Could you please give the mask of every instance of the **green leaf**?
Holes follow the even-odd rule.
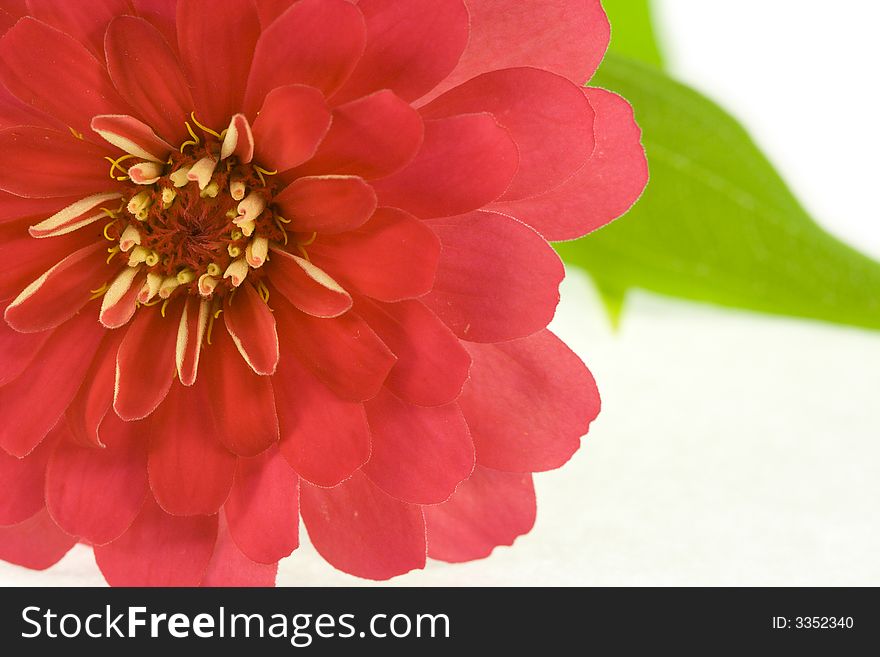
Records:
[[[650,4],[648,0],[603,0],[602,4],[610,21],[612,28],[612,35],[609,52],[654,65],[659,68],[663,68],[663,58],[655,34],[651,14]]]
[[[880,328],[880,265],[826,233],[807,214],[743,128],[718,105],[652,67],[609,54],[601,72],[590,84],[614,89],[632,102],[645,137],[652,178],[642,199],[626,217],[578,241],[556,245],[566,261],[584,268],[601,282],[612,281],[620,289],[639,288],[690,299],[771,313],[812,318],[870,328]]]

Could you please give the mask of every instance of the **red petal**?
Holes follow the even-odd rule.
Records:
[[[0,321],[0,361],[4,365],[0,369],[0,386],[5,385],[18,377],[33,360],[35,356],[53,332],[47,331],[32,333],[22,333],[13,329],[4,321]]]
[[[178,517],[166,514],[148,496],[141,513],[125,534],[108,545],[95,547],[96,562],[110,586],[196,586],[202,581],[213,552],[217,537],[217,516]]]
[[[268,26],[291,6],[297,0],[254,0],[259,13],[261,23],[264,28]]]
[[[152,128],[134,117],[125,115],[103,115],[92,118],[90,125],[93,131],[109,143],[139,158],[163,163],[168,159],[168,154],[175,149],[153,132]]]
[[[285,357],[294,356],[339,396],[350,401],[363,401],[376,395],[396,360],[395,356],[370,328],[362,318],[351,312],[334,319],[319,319],[308,316],[283,301],[275,304],[275,313],[281,326],[279,334],[284,341]]]
[[[21,523],[41,511],[45,505],[44,495],[46,466],[56,442],[56,436],[59,432],[57,428],[25,458],[17,458],[0,449],[0,479],[3,483],[3,491],[0,495],[0,527]],[[64,433],[63,423],[59,423],[61,427],[60,432]]]
[[[234,297],[225,304],[223,314],[225,325],[244,359],[257,374],[270,375],[274,373],[279,359],[279,344],[274,315],[267,304],[252,285],[246,284],[238,288]]]
[[[22,457],[28,454],[38,445],[57,422],[73,399],[91,362],[105,331],[89,314],[83,313],[56,329],[30,365],[16,380],[0,389],[0,405],[3,409],[3,421],[0,425],[0,446],[10,454]]]
[[[271,587],[275,585],[278,563],[266,565],[254,562],[244,555],[232,539],[229,532],[226,519],[220,513],[219,518],[219,528],[216,545],[205,575],[201,583],[202,587]]]
[[[471,429],[477,451],[478,462],[483,466],[512,472],[533,472],[555,469],[567,462],[580,445],[580,440],[600,410],[600,400],[595,381],[580,359],[553,334],[545,330],[527,338],[496,344],[466,344],[473,359],[470,380],[465,386],[459,403]]]
[[[520,66],[531,66],[548,70],[564,76],[581,85],[590,78],[604,56],[610,38],[610,27],[599,0],[518,0],[514,5],[508,0],[468,0],[470,19],[470,36],[467,47],[454,72],[432,93],[432,97],[487,71]]]
[[[28,11],[27,0],[4,0],[4,11],[15,19],[17,19],[27,15]]]
[[[552,318],[559,300],[558,287],[564,276],[564,268],[558,256],[544,240],[530,228],[509,217],[492,213],[478,212],[463,216],[432,221],[430,225],[440,237],[443,249],[433,291],[422,300],[461,338],[477,342],[496,342],[527,336],[545,327]]]
[[[15,127],[0,131],[0,188],[17,196],[34,197],[86,196],[105,191],[114,185],[107,175],[108,168],[106,161],[102,159],[106,151],[98,146],[76,139],[72,135],[45,128],[31,127]]]
[[[117,93],[102,63],[74,38],[33,18],[25,18],[20,21],[0,39],[0,79],[9,90],[24,102],[46,113],[87,136],[90,120],[94,115],[128,113],[128,106]],[[70,7],[71,12],[81,13],[83,9]],[[59,74],[59,63],[63,63],[63,74]]]
[[[5,128],[24,125],[50,127],[57,129],[63,129],[63,125],[58,121],[38,110],[24,103],[12,94],[0,84],[0,129]],[[0,34],[6,31],[0,29]]]
[[[453,71],[461,56],[468,41],[469,23],[468,11],[463,0],[359,0],[358,7],[364,15],[367,31],[366,48],[358,65],[336,100],[357,98],[382,89],[389,89],[408,101],[415,100],[430,91]]]
[[[591,158],[579,172],[557,188],[536,197],[513,202],[502,202],[492,206],[500,211],[514,215],[535,228],[550,240],[565,240],[577,238],[606,224],[627,211],[636,201],[644,189],[648,179],[648,167],[644,149],[640,142],[641,132],[634,119],[631,106],[622,98],[608,91],[593,88],[584,90],[596,113],[595,129],[596,145]]]
[[[267,96],[253,126],[253,132],[257,148],[257,158],[265,167],[279,171],[286,171],[301,164],[313,156],[330,128],[332,117],[322,94],[317,89],[301,85],[290,85],[272,90]]]
[[[357,576],[375,580],[384,580],[425,566],[426,545],[423,514],[420,507],[395,500],[373,485],[363,474],[355,473],[352,478],[334,488],[324,490],[304,483],[301,492],[301,513],[312,543],[319,553],[335,568]]]
[[[118,15],[130,13],[131,9],[127,0],[89,0],[72,3],[68,0],[26,0],[30,15],[75,38],[100,59],[104,58],[104,37],[107,25]]]
[[[580,87],[565,78],[547,71],[531,68],[519,68],[495,71],[482,75],[444,94],[422,110],[424,117],[437,119],[472,112],[489,111],[509,131],[517,146],[519,154],[519,169],[504,198],[515,199],[542,193],[563,182],[583,166],[594,144],[593,129],[594,113]]]
[[[240,459],[233,488],[224,508],[230,532],[236,544],[250,560],[263,564],[272,564],[289,555],[298,547],[299,501],[299,479],[277,449],[271,449],[254,458]]]
[[[6,527],[0,527],[0,560],[5,561],[36,570],[44,570],[55,564],[75,545],[76,539],[62,532],[54,523],[46,511],[42,510],[32,517],[18,524]]]
[[[178,0],[130,0],[137,15],[146,20],[158,29],[167,43],[175,50],[177,46],[176,11]]]
[[[406,401],[421,406],[438,406],[449,403],[457,399],[467,378],[471,360],[468,353],[453,333],[429,310],[417,300],[388,304],[374,303],[364,299],[359,302],[357,311],[393,352],[398,359],[385,384],[387,388]]]
[[[39,217],[44,218],[52,215],[75,203],[82,201],[82,197],[78,196],[62,198],[23,197],[0,191],[0,229],[7,230],[11,229],[10,224],[17,224],[16,237],[29,237],[27,227],[32,221],[24,222],[23,217]],[[6,248],[7,237],[4,235],[3,243],[0,248]],[[28,239],[28,243],[35,243],[33,239]],[[44,247],[48,242],[42,242]],[[55,239],[52,243],[59,242]],[[25,227],[23,231],[19,229]]]
[[[314,262],[340,279],[346,287],[383,301],[395,301],[423,296],[432,289],[440,256],[440,242],[433,232],[413,216],[393,208],[380,208],[362,228],[335,235],[323,235],[307,249]]]
[[[102,218],[106,219],[107,215],[100,206],[122,197],[116,192],[92,195],[67,206],[58,212],[34,225],[29,228],[29,234],[35,238],[55,237],[69,233],[91,224]]]
[[[103,296],[101,309],[99,317],[101,324],[110,329],[117,329],[128,323],[133,316],[138,306],[137,298],[146,280],[146,274],[140,272],[134,268],[126,267],[113,281]]]
[[[536,502],[532,477],[527,474],[498,472],[477,466],[468,480],[462,484],[446,503],[425,509],[428,543],[428,553],[431,558],[451,562],[463,562],[488,557],[496,546],[511,545],[518,536],[528,533],[534,525],[536,514]]]
[[[168,318],[162,316],[158,309],[150,308],[141,310],[128,328],[118,351],[114,400],[114,409],[121,418],[127,420],[139,420],[151,414],[168,394],[174,376],[177,323],[173,318],[178,316],[179,305],[175,304]]]
[[[352,305],[351,296],[325,272],[307,260],[278,249],[273,249],[271,263],[272,280],[275,288],[285,296],[287,300],[303,312],[318,318],[330,318],[337,317],[348,311]]]
[[[210,126],[224,126],[233,115],[241,111],[244,91],[255,46],[260,35],[260,23],[256,9],[251,3],[238,0],[180,0],[177,5],[177,34],[182,63],[191,83],[199,120]]]
[[[178,329],[176,348],[176,362],[179,379],[183,385],[192,386],[196,380],[200,359],[204,335],[211,309],[211,302],[204,300],[199,301],[194,297],[188,297],[185,302]]]
[[[518,155],[516,146],[508,131],[501,127],[489,113],[479,113],[425,122],[425,139],[419,154],[405,169],[374,183],[381,205],[397,207],[423,218],[457,215],[477,209],[499,198],[509,186],[518,168]]]
[[[238,159],[240,163],[249,163],[253,160],[254,150],[254,136],[250,123],[245,115],[241,113],[236,113],[231,119],[222,143],[220,154],[222,160],[234,154]]]
[[[394,497],[403,501],[418,504],[435,504],[447,500],[459,483],[468,478],[474,467],[474,445],[464,418],[456,404],[428,408],[410,405],[384,390],[377,397],[365,404],[373,441],[370,461],[364,466],[363,471],[375,484]]]
[[[110,413],[101,425],[101,434],[106,447],[87,447],[76,445],[68,434],[58,442],[49,461],[46,473],[46,505],[54,521],[67,532],[96,545],[106,544],[122,535],[130,526],[140,511],[147,491],[146,452],[143,440],[144,427],[136,423],[125,422]]]
[[[298,178],[273,199],[281,211],[291,222],[292,229],[299,232],[339,233],[360,227],[371,217],[377,207],[376,194],[371,186],[361,178],[350,176],[319,176]]]
[[[86,446],[103,447],[103,443],[99,433],[99,429],[112,404],[115,384],[117,355],[121,342],[125,335],[125,331],[107,331],[101,344],[77,394],[68,407],[66,413],[66,422],[70,429],[72,437],[82,445]]]
[[[15,23],[19,18],[11,14],[5,9],[0,9],[0,34],[4,33],[10,29]],[[25,6],[25,13],[27,9]]]
[[[209,407],[215,421],[217,433],[216,438],[230,451],[241,456],[256,456],[280,439],[271,377],[256,375],[242,359],[227,331],[222,326],[215,326],[213,333],[213,344],[207,348],[203,365],[203,377],[206,385],[210,385],[212,389]]]
[[[100,282],[110,271],[106,263],[106,251],[103,244],[97,243],[71,254],[53,267],[22,291],[19,295],[5,310],[4,318],[14,329],[25,332],[38,332],[57,327],[72,317],[89,302],[93,289],[100,286]]]
[[[371,180],[389,175],[401,169],[413,159],[421,147],[424,136],[424,126],[420,114],[407,103],[386,89],[368,96],[334,108],[330,129],[313,158],[296,171],[299,176],[327,174],[356,175]]]
[[[35,272],[44,272],[75,251],[95,243],[96,238],[87,231],[81,231],[45,240],[33,239],[28,233],[28,226],[33,223],[34,218],[25,216],[17,220],[0,222],[0,260],[4,263],[3,274],[0,278],[0,299],[4,300],[4,307],[28,285],[33,281]],[[0,199],[4,193],[0,191]]]
[[[249,116],[254,116],[268,93],[274,88],[292,84],[303,84],[315,87],[328,96],[339,88],[350,75],[363,51],[365,40],[364,20],[359,10],[347,0],[300,0],[265,28],[257,44],[246,93],[245,108]]]
[[[108,27],[105,42],[108,69],[114,84],[119,91],[137,110],[137,115],[153,128],[166,140],[177,143],[186,135],[185,123],[194,107],[188,84],[180,68],[178,60],[159,30],[143,18],[122,16],[115,19]],[[95,112],[101,115],[112,112]]]
[[[233,482],[237,458],[217,441],[217,428],[209,409],[211,390],[206,382],[200,379],[193,387],[176,386],[150,419],[149,431],[149,481],[156,500],[165,511],[174,515],[208,515],[216,513],[227,499]]]
[[[277,373],[273,376],[281,436],[280,451],[290,464],[305,480],[322,487],[333,487],[349,477],[370,458],[371,440],[363,405],[341,399],[295,359],[291,354],[281,359]]]

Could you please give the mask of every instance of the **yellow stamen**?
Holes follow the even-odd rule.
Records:
[[[177,195],[176,189],[169,188],[163,188],[162,193],[162,197],[163,209],[169,209],[173,203]]]
[[[170,174],[169,178],[175,187],[180,188],[188,184],[188,175],[191,168],[190,166],[185,166]]]
[[[136,156],[129,154],[125,154],[116,159],[106,156],[103,158],[110,163],[109,175],[111,179],[120,180],[127,180],[128,178],[127,170],[121,166],[121,163],[127,160],[134,158]],[[124,175],[120,177],[115,176],[114,171],[118,168]]]
[[[216,198],[218,195],[220,190],[219,185],[216,181],[211,181],[200,193],[200,198],[207,198],[205,197]]]
[[[118,245],[114,247],[108,249],[108,253],[110,254],[106,261],[107,264],[109,264],[115,256],[115,255],[121,251],[120,247]]]
[[[95,290],[90,290],[91,295],[90,300],[96,299],[104,295],[109,288],[109,284],[105,282],[102,286]]]
[[[182,285],[190,283],[196,279],[196,274],[192,271],[188,269],[185,269],[177,274],[177,281]]]
[[[185,122],[185,125],[191,137],[198,143],[201,141],[188,122]]]
[[[111,242],[115,242],[116,240],[110,236],[109,236],[107,232],[108,228],[109,228],[115,224],[115,221],[111,221],[113,222],[108,222],[104,227],[103,232],[104,238]]]
[[[214,263],[210,263],[207,268],[207,274],[213,277],[217,277],[222,274],[222,270],[218,264]]]
[[[71,127],[68,127],[69,130],[74,137],[82,141],[84,140],[84,137],[82,133],[78,131]]]
[[[213,327],[216,315],[212,315],[209,319],[208,324],[206,331],[206,341],[208,345],[212,345],[212,335]]]
[[[269,290],[262,280],[257,283],[256,288],[262,300],[268,305],[270,294]]]
[[[165,299],[165,300],[161,308],[161,315],[163,318],[166,317],[166,311],[167,307],[170,302],[170,299]]]
[[[138,245],[131,250],[128,262],[129,267],[134,267],[139,264],[146,262],[147,258],[151,255],[151,251],[142,246]]]
[[[137,194],[129,200],[127,207],[128,211],[136,217],[140,221],[146,221],[150,207],[152,204],[152,200],[149,193],[146,190]]]
[[[284,241],[284,246],[287,246],[289,242],[288,234],[282,223],[278,221],[278,217],[276,215],[275,220],[276,225],[282,233]]]
[[[222,138],[221,134],[207,127],[198,121],[195,115],[192,111],[191,116],[192,121],[204,132],[212,135],[220,139]]]
[[[317,232],[313,232],[313,234],[309,240],[303,242],[299,242],[300,245],[306,247],[304,246],[309,246],[313,244],[316,240],[317,236]]]

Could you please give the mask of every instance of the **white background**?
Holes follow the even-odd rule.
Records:
[[[540,511],[535,531],[486,560],[457,566],[429,562],[428,569],[393,580],[391,585],[880,585],[880,534],[876,512],[880,494],[880,334],[695,305],[641,294],[632,295],[621,331],[612,333],[586,279],[571,271],[553,328],[583,356],[600,383],[606,405],[582,449],[563,470],[536,476]],[[745,122],[808,208],[825,226],[864,250],[880,257],[880,214],[876,197],[880,143],[877,83],[879,4],[862,0],[716,0],[658,0],[658,13],[671,71],[712,96]],[[102,584],[89,550],[79,547],[48,573],[33,573],[0,563],[0,584]],[[282,565],[278,583],[292,585],[370,584],[334,571],[317,556],[302,532],[305,545]]]

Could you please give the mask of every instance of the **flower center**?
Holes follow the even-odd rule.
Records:
[[[116,177],[127,184],[119,210],[110,212],[112,219],[105,227],[104,236],[119,245],[110,249],[111,254],[122,253],[128,255],[128,267],[147,276],[137,299],[142,305],[184,294],[222,298],[241,284],[247,276],[263,278],[261,269],[267,258],[270,242],[286,242],[285,220],[272,209],[272,201],[275,188],[270,172],[225,151],[229,141],[225,133],[217,133],[195,122],[205,132],[202,140],[190,129],[193,139],[184,143],[166,162],[141,162],[125,170],[121,164],[129,155],[111,163],[111,174],[115,176],[120,170],[128,175]]]

